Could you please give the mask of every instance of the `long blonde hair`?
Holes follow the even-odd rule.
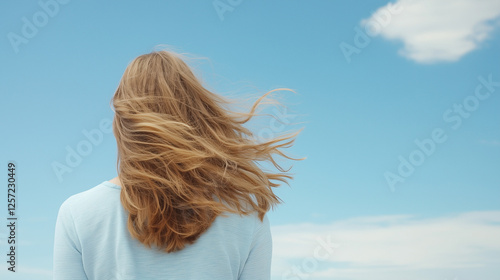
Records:
[[[261,221],[269,209],[282,202],[273,192],[272,188],[280,186],[276,181],[287,183],[287,179],[294,179],[271,156],[277,155],[294,160],[300,160],[285,155],[280,149],[290,147],[300,131],[266,141],[257,141],[251,131],[243,126],[256,114],[256,109],[269,92],[259,98],[247,114],[228,110],[227,105],[233,103],[229,99],[213,93],[204,87],[177,52],[162,50],[139,56],[129,64],[111,101],[114,108],[113,132],[116,138],[118,150],[117,170],[122,187],[120,196],[122,205],[128,213],[128,229],[132,236],[148,247],[154,245],[167,252],[177,251],[192,243],[208,229],[217,216],[229,212],[247,215],[256,211]],[[270,162],[280,171],[275,173],[266,172],[257,166],[257,162]]]

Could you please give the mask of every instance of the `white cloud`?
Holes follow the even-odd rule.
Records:
[[[370,18],[362,20],[361,24],[365,27],[366,23],[380,23],[380,35],[388,39],[402,40],[404,47],[398,52],[403,56],[420,63],[431,63],[445,61],[456,61],[466,54],[480,47],[480,43],[487,39],[495,27],[499,25],[500,9],[500,1],[496,0],[399,0],[393,4],[390,3],[374,12]]]
[[[35,279],[38,280],[52,280],[52,270],[33,267],[27,266],[19,263],[23,261],[19,261],[17,265],[16,272],[12,272],[8,271],[6,266],[2,267],[3,268],[0,272],[0,279],[19,280]]]
[[[481,139],[480,144],[488,146],[499,147],[500,147],[500,141],[494,140],[482,140]]]
[[[361,280],[369,279],[402,280],[453,279],[496,279],[500,272],[500,211],[491,211],[487,212],[471,212],[453,216],[419,219],[406,215],[366,217],[345,220],[326,225],[310,224],[285,225],[273,227],[273,279],[338,279]],[[330,242],[339,246],[331,246],[331,255],[324,245]],[[472,274],[472,278],[465,276]]]

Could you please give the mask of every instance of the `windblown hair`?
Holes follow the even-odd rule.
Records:
[[[287,179],[294,179],[272,158],[274,154],[294,160],[298,160],[285,155],[280,149],[290,147],[300,131],[266,141],[257,141],[252,132],[242,125],[257,115],[256,110],[262,104],[262,100],[273,91],[266,93],[255,102],[247,114],[225,108],[235,101],[211,92],[203,86],[179,54],[171,51],[162,50],[139,56],[129,64],[111,101],[115,112],[113,127],[118,149],[117,172],[122,185],[120,197],[122,205],[128,213],[128,229],[132,236],[150,248],[154,245],[166,252],[177,251],[192,243],[208,229],[217,216],[228,212],[246,215],[256,211],[261,221],[269,209],[282,202],[273,192],[272,188],[280,186],[279,181],[288,184]],[[258,162],[270,162],[280,171],[275,173],[266,172],[258,166]]]

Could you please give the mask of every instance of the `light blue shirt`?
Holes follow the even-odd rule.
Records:
[[[269,222],[266,214],[262,223],[255,212],[247,217],[229,213],[227,217],[218,216],[209,229],[194,243],[177,252],[170,253],[148,248],[137,240],[132,238],[127,228],[127,214],[120,202],[120,187],[106,180],[91,189],[69,197],[60,207],[56,224],[54,247],[54,280],[88,279],[97,280],[161,279],[178,280],[196,279],[201,280],[229,279],[250,280],[270,279],[270,272],[272,249],[272,242]]]

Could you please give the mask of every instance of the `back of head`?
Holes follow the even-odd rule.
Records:
[[[209,227],[217,216],[227,211],[246,215],[256,210],[261,220],[269,209],[281,201],[271,189],[280,185],[271,180],[278,180],[286,183],[286,179],[292,179],[272,158],[273,153],[292,159],[281,152],[281,148],[291,146],[298,132],[291,135],[259,143],[254,140],[252,132],[242,125],[255,116],[255,109],[265,95],[257,100],[249,113],[235,113],[224,107],[231,101],[205,89],[186,63],[176,53],[168,51],[159,51],[139,56],[128,65],[112,100],[115,113],[113,127],[118,149],[118,173],[122,185],[121,202],[129,214],[128,227],[131,235],[147,246],[155,245],[168,252],[180,250],[187,244],[192,243]],[[256,165],[260,161],[270,161],[281,172],[273,173],[264,172]]]

